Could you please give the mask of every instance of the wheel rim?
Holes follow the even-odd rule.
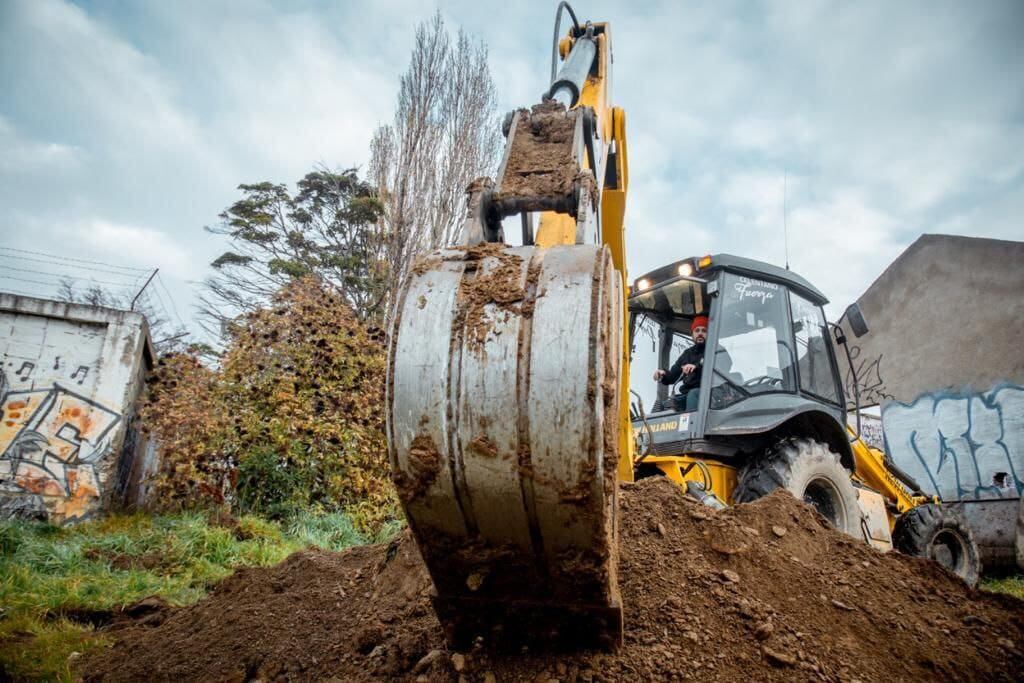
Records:
[[[929,557],[943,566],[957,574],[963,577],[966,555],[966,545],[963,538],[956,531],[946,530],[941,530],[934,537],[929,548]]]
[[[812,506],[835,527],[841,530],[845,529],[846,513],[839,491],[829,479],[817,478],[812,480],[807,484],[803,496],[804,502]]]

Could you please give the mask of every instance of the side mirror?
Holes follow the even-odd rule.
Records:
[[[868,333],[869,329],[867,323],[863,314],[857,303],[853,303],[845,309],[844,315],[854,336],[858,338]]]

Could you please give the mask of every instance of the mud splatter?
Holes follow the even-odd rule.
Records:
[[[467,264],[467,274],[462,277],[457,295],[458,309],[453,320],[453,335],[464,328],[465,340],[471,350],[480,350],[493,326],[493,321],[484,310],[487,305],[494,305],[508,313],[520,315],[525,294],[522,278],[522,258],[507,251],[503,244],[488,243],[459,250]],[[497,263],[485,272],[475,263],[490,258],[496,259]],[[475,276],[469,276],[469,271],[475,271]]]
[[[400,499],[406,503],[419,499],[435,481],[440,470],[442,459],[433,441],[429,436],[421,434],[415,437],[410,445],[408,461],[409,471],[395,471],[393,477]]]
[[[498,447],[484,435],[479,435],[470,441],[467,447],[468,450],[481,456],[489,458],[496,458],[499,453]]]

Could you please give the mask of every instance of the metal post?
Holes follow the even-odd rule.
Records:
[[[138,299],[146,288],[154,278],[158,272],[160,268],[156,268],[146,281],[142,287],[135,296],[132,300],[130,310],[133,311],[136,303]]]

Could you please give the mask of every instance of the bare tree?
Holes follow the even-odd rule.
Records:
[[[416,253],[453,243],[460,235],[466,186],[475,178],[492,174],[497,164],[501,140],[494,86],[490,73],[486,45],[472,41],[461,28],[453,42],[439,12],[417,27],[411,62],[401,81],[393,123],[377,129],[371,144],[370,178],[385,208],[381,220],[387,238],[388,290],[393,293],[411,264]]]

